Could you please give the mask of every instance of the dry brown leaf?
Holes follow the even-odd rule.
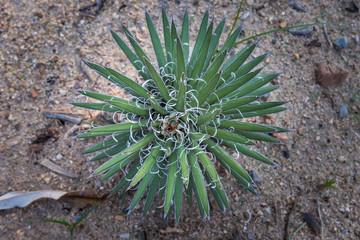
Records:
[[[81,203],[83,204],[96,201],[102,200],[106,197],[99,197],[96,193],[89,191],[74,191],[70,192],[53,190],[42,190],[44,191],[22,192],[11,192],[4,195],[0,197],[0,210],[9,209],[16,207],[25,207],[35,201],[48,198],[56,200],[63,199],[74,201],[81,199]]]
[[[44,166],[57,173],[73,178],[77,178],[78,176],[71,172],[67,170],[66,170],[59,166],[47,159],[45,159],[41,161],[40,164]]]

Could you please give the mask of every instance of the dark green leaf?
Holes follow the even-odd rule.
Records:
[[[153,46],[153,48],[155,52],[159,67],[160,68],[164,67],[166,63],[166,61],[162,45],[158,34],[155,28],[150,16],[146,10],[145,11],[145,15],[147,24],[152,42]]]

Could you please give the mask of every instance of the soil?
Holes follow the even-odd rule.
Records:
[[[347,46],[343,49],[335,48],[327,42],[323,26],[315,26],[311,36],[297,36],[285,31],[263,36],[253,55],[258,55],[271,51],[272,55],[265,63],[264,72],[285,71],[275,83],[284,86],[270,95],[269,100],[290,100],[287,105],[290,109],[279,114],[251,119],[255,123],[269,123],[290,129],[290,133],[279,135],[284,144],[258,144],[256,149],[276,162],[281,168],[271,168],[245,157],[237,158],[247,171],[254,170],[262,180],[258,185],[260,200],[237,184],[235,180],[225,174],[223,181],[232,206],[232,215],[223,215],[216,206],[215,200],[211,198],[211,217],[209,221],[201,220],[197,207],[184,204],[183,215],[177,227],[173,219],[164,220],[162,207],[155,208],[144,218],[141,213],[142,204],[128,216],[125,210],[132,198],[127,198],[123,207],[120,194],[103,202],[75,229],[74,239],[284,239],[287,231],[290,237],[304,222],[302,213],[310,213],[320,222],[322,235],[318,236],[306,225],[297,232],[295,239],[358,239],[360,235],[359,217],[360,213],[360,186],[359,181],[360,157],[360,80],[359,76],[360,46],[358,41],[360,29],[359,13],[346,10],[350,5],[351,0],[323,0],[299,1],[300,5],[310,11],[305,13],[297,11],[287,5],[288,0],[247,0],[244,4],[239,20],[245,24],[242,39],[271,29],[305,23],[329,21],[351,21],[351,24],[329,25],[325,29],[331,42],[340,37],[347,37]],[[88,127],[85,123],[78,125],[70,122],[44,117],[43,112],[55,112],[74,115],[92,121],[101,120],[101,113],[73,107],[69,102],[88,100],[78,95],[77,90],[91,90],[128,97],[126,93],[89,70],[79,59],[82,58],[120,70],[133,79],[141,81],[131,65],[112,39],[107,26],[120,33],[122,21],[129,26],[146,52],[152,54],[150,38],[146,26],[143,7],[147,9],[156,25],[161,29],[161,3],[165,4],[169,16],[173,17],[179,28],[183,12],[188,8],[191,19],[191,42],[194,43],[203,12],[210,6],[210,14],[217,24],[227,13],[226,35],[229,31],[238,6],[238,1],[157,1],[153,0],[133,1],[107,1],[100,11],[96,11],[96,1],[22,0],[3,0],[0,9],[0,56],[1,60],[0,79],[0,195],[15,191],[58,190],[68,191],[87,190],[95,191],[100,196],[109,193],[118,181],[119,176],[97,186],[98,178],[88,178],[99,163],[87,163],[88,156],[77,156],[82,151],[100,140],[80,140],[72,138]],[[70,233],[65,226],[40,221],[47,218],[72,222],[92,207],[80,201],[75,202],[48,200],[41,200],[26,207],[0,211],[0,239],[67,239]],[[316,83],[314,70],[323,62],[350,72],[342,87],[321,87]],[[79,178],[71,178],[54,172],[40,164],[44,159],[53,161],[57,165],[76,174]],[[348,113],[340,118],[340,106],[346,106]],[[324,187],[324,183],[334,179],[334,188]],[[239,44],[235,50],[241,49],[246,44]]]

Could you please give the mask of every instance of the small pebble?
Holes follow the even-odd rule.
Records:
[[[280,28],[284,28],[287,27],[287,23],[285,22],[281,22],[279,25]]]
[[[275,45],[277,42],[276,38],[275,40],[274,38],[272,41],[272,45],[273,43]]]
[[[252,179],[253,179],[255,183],[261,183],[263,180],[258,176],[254,170],[251,170],[249,174]]]
[[[295,60],[297,60],[301,57],[300,56],[297,52],[294,56]]]
[[[339,111],[340,118],[341,118],[347,115],[348,113],[348,111],[347,106],[343,105],[342,107],[341,105],[340,112]]]
[[[358,45],[360,41],[360,38],[357,34],[355,37],[355,41]]]
[[[337,39],[334,43],[334,45],[340,48],[346,48],[347,44],[347,42],[346,37],[341,37]]]
[[[60,153],[59,152],[56,156],[56,160],[61,160],[63,157],[64,156]]]
[[[62,88],[59,92],[59,93],[61,96],[65,96],[67,93],[67,91],[63,89]]]
[[[130,237],[130,233],[123,233],[125,234],[120,234],[120,238],[125,239],[129,239]]]
[[[290,158],[290,152],[287,150],[286,149],[283,153],[285,158],[287,159]]]
[[[297,131],[299,135],[302,135],[303,133],[303,129],[299,128]]]
[[[244,21],[250,16],[250,12],[246,12],[242,17],[242,21],[243,19]]]

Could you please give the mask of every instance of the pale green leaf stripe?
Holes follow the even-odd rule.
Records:
[[[129,147],[123,152],[125,153],[129,153],[138,150],[147,145],[151,142],[156,138],[156,136],[153,131],[151,131],[143,138]]]
[[[130,158],[130,156],[125,159],[118,164],[116,164],[110,168],[111,169],[107,171],[105,175],[101,178],[100,182],[106,181],[108,179],[114,175],[132,162],[134,161],[134,159],[138,158],[139,155],[138,154],[134,154],[133,156],[132,154]]]
[[[179,38],[177,38],[176,49],[177,49],[176,56],[176,60],[177,62],[176,67],[177,65],[176,77],[177,81],[184,75],[182,74],[186,74],[185,65],[185,61],[182,44]],[[185,75],[184,76],[185,78]]]
[[[112,132],[86,132],[82,134],[81,134],[75,137],[80,138],[86,138],[95,137],[104,136],[111,135],[114,133]]]
[[[140,184],[134,196],[129,209],[132,211],[138,203],[146,190],[148,187],[155,174],[152,173],[155,172],[158,170],[158,166],[155,164],[153,164],[151,168],[145,175]]]
[[[177,41],[178,37],[176,27],[173,19],[172,18],[171,24],[171,28],[170,33],[172,44],[172,62],[177,63]],[[174,75],[177,76],[177,68],[172,65],[171,66],[171,67],[173,70]],[[177,83],[178,79],[177,77],[175,80],[175,83]]]
[[[96,103],[78,102],[72,102],[74,103],[70,103],[75,106],[84,108],[89,109],[104,111],[111,112],[122,112],[123,110],[114,106],[111,105],[107,103]]]
[[[189,63],[189,65],[187,74],[189,77],[192,70],[194,70],[189,66],[193,66],[196,61],[197,57],[198,59],[199,52],[205,36],[206,34],[207,27],[209,15],[209,10],[207,9],[203,17],[200,27],[197,37]]]
[[[276,85],[272,85],[270,86],[262,87],[255,90],[245,95],[247,97],[248,97],[252,96],[259,97],[263,95],[278,89],[282,86]]]
[[[203,141],[204,144],[207,144],[207,149],[215,155],[217,160],[218,161],[231,172],[232,175],[236,176],[236,172],[238,174],[237,178],[243,185],[249,189],[249,190],[253,188],[251,184],[253,181],[246,171],[224,150],[210,139]]]
[[[218,26],[215,30],[211,38],[206,59],[203,67],[202,72],[205,72],[209,65],[209,64],[213,57],[218,46],[219,40],[220,38],[225,24],[226,18],[223,18],[221,22],[220,22]]]
[[[226,128],[228,129],[232,128],[238,130],[246,131],[259,132],[274,132],[275,129],[271,126],[267,125],[263,125],[252,123],[235,121],[227,120],[222,120],[221,119],[220,124],[218,127],[222,128]]]
[[[112,96],[99,93],[85,90],[79,90],[81,91],[77,91],[81,94],[98,100],[105,101],[116,101],[120,102],[129,103],[129,101],[124,99]]]
[[[198,91],[204,87],[213,77],[219,70],[226,57],[228,53],[229,52],[224,52],[218,55],[217,56],[211,65],[203,78],[204,81],[200,81],[197,86],[196,89]]]
[[[238,77],[244,75],[248,73],[254,68],[259,65],[262,61],[270,55],[270,53],[265,53],[267,54],[264,54],[255,58],[249,62],[242,66],[235,72],[235,76]]]
[[[284,101],[281,101],[277,102],[261,102],[250,104],[246,104],[248,105],[241,106],[235,109],[235,108],[230,110],[224,111],[224,114],[235,114],[241,112],[241,113],[250,112],[254,111],[259,110],[270,108],[280,106],[286,103],[288,103]]]
[[[189,173],[189,183],[186,190],[185,189],[186,194],[187,202],[190,208],[191,207],[192,207],[193,189],[192,184],[193,186],[193,179],[191,171]]]
[[[129,87],[124,90],[126,90],[129,88],[130,88],[140,95],[142,97],[146,99],[150,98],[149,97],[147,92],[142,86],[125,76],[114,70],[110,68],[106,68],[109,72],[125,85]]]
[[[177,152],[180,165],[181,168],[184,185],[187,187],[189,182],[189,167],[187,157],[187,153],[185,150],[183,143],[181,143],[180,147],[179,147]]]
[[[129,41],[133,47],[133,48],[135,52],[138,57],[138,58],[144,65],[144,59],[149,59],[148,57],[137,42],[134,37],[126,27],[122,24],[122,27]]]
[[[212,137],[208,134],[199,133],[191,132],[190,132],[189,134],[190,138],[196,141],[197,141],[209,138]]]
[[[221,48],[220,52],[227,51],[231,51],[232,47],[233,48],[237,38],[238,38],[242,29],[242,26],[241,26],[237,28],[233,33],[226,41],[222,48]]]
[[[139,86],[140,85],[136,86],[137,84],[130,79],[123,75],[109,68],[103,67],[99,65],[83,60],[85,64],[86,64],[95,71],[102,76],[115,84],[120,87],[127,91],[131,94],[135,96],[141,96],[147,98],[144,94],[145,89],[140,89]],[[139,90],[140,92],[136,91]]]
[[[181,77],[179,82],[179,86],[178,99],[175,107],[178,111],[182,112],[184,111],[186,95],[186,81],[184,73],[183,73]]]
[[[209,110],[209,112],[205,114],[200,116],[197,121],[197,125],[201,125],[206,123],[217,117],[222,111],[222,109],[221,108],[217,109]]]
[[[128,112],[133,113],[139,116],[148,117],[149,117],[149,108],[147,109],[143,109],[136,106],[121,102],[111,101],[109,101],[110,104],[115,106]]]
[[[174,203],[175,213],[175,218],[177,225],[178,223],[181,215],[182,205],[182,201],[183,195],[182,197],[183,184],[181,171],[178,171],[176,175],[176,179],[174,196],[174,200],[175,204]]]
[[[232,119],[238,119],[247,118],[251,117],[258,116],[275,113],[280,112],[286,110],[287,110],[287,108],[281,107],[272,107],[274,108],[270,108],[256,111],[243,113],[244,114],[237,113],[239,114],[232,114],[226,115]]]
[[[161,176],[161,173],[163,173],[163,170],[165,166],[166,163],[167,165],[167,159],[163,159],[162,161],[158,162],[157,161],[158,169],[158,174],[155,174],[150,186],[149,189],[145,205],[143,211],[143,215],[145,215],[147,213],[151,206],[152,202],[153,202],[157,192],[158,192],[158,187],[160,187],[160,190],[164,186],[161,182],[162,179],[164,179],[166,184],[166,178],[165,176]],[[164,153],[165,152],[160,152],[159,158],[160,157],[162,157]],[[159,200],[161,200],[160,193],[159,191]]]
[[[162,199],[165,193],[167,180],[167,176],[166,174],[163,174],[163,177],[162,175],[160,180],[159,187],[158,199],[161,201],[162,201]],[[163,171],[164,173],[165,173],[165,171]]]
[[[205,133],[210,135],[213,137],[222,139],[226,140],[230,140],[245,144],[250,145],[254,145],[255,143],[244,137],[237,134],[220,129],[215,129],[215,128],[204,125],[203,125],[199,127],[199,128],[202,133]]]
[[[215,168],[208,157],[201,149],[199,146],[193,146],[195,147],[193,150],[199,160],[205,168],[206,170],[210,175],[212,179],[215,183],[217,186],[221,186],[220,179]]]
[[[230,67],[234,62],[238,60],[242,61],[242,63],[245,62],[247,60],[251,53],[256,46],[258,44],[259,40],[251,43],[246,46],[238,52],[232,57],[224,64],[223,69],[226,69]],[[251,49],[253,49],[252,50],[248,50]],[[255,44],[255,47],[254,46]],[[245,58],[245,61],[244,60]]]
[[[224,140],[222,144],[226,146],[236,150],[243,154],[248,156],[265,163],[274,166],[272,165],[277,165],[264,156],[255,151],[254,151],[247,147],[241,144],[240,144],[233,142]]]
[[[171,55],[172,47],[171,42],[170,27],[166,13],[165,8],[165,7],[163,4],[162,11],[163,28],[164,36],[165,46],[166,52],[167,62],[170,62],[171,60]]]
[[[233,81],[228,85],[225,86],[221,88],[211,95],[210,96],[207,100],[207,104],[208,102],[210,105],[229,95],[229,99],[230,97],[232,92],[236,92],[238,88],[242,89],[242,86],[247,82],[254,78],[261,70],[262,69],[259,69],[240,77],[237,79]]]
[[[185,62],[189,61],[188,60],[189,54],[189,20],[188,11],[186,10],[184,15],[182,27],[181,34],[181,41],[183,45],[183,50]]]
[[[168,114],[168,112],[165,108],[161,107],[156,99],[151,95],[149,99],[150,99],[151,106],[153,107],[155,111],[156,111],[162,115],[163,115],[163,116]]]
[[[149,70],[156,84],[161,95],[165,101],[169,101],[170,97],[167,89],[165,84],[163,80],[160,76],[156,70],[152,65],[149,60],[145,59],[144,60],[145,64]]]
[[[167,216],[169,212],[172,202],[174,192],[175,188],[176,177],[177,167],[177,154],[175,150],[169,157],[168,172],[166,186],[165,200],[164,209],[164,215]]]
[[[142,72],[143,65],[136,55],[132,51],[126,44],[120,36],[116,34],[113,30],[109,28],[110,31],[114,39],[118,45],[122,50],[125,54],[132,64],[140,74],[145,80],[149,79],[149,78],[146,73]]]
[[[204,207],[203,207],[199,192],[195,184],[195,182],[194,177],[192,171],[190,174],[190,182],[189,186],[191,186],[190,192],[187,199],[190,204],[188,205],[192,206],[192,197],[190,200],[190,196],[192,196],[192,190],[194,191],[196,200],[200,214],[203,220],[206,217]]]
[[[230,205],[228,199],[228,198],[225,191],[220,187],[218,187],[214,188],[218,191],[217,192],[219,195],[224,205],[228,211],[231,211]]]
[[[97,161],[102,159],[107,158],[110,156],[116,155],[117,154],[122,151],[126,148],[126,144],[121,143],[117,145],[116,145],[112,148],[101,153],[92,158],[90,161],[91,162]]]
[[[124,151],[122,151],[112,158],[103,164],[94,171],[93,175],[96,175],[108,169],[116,164],[121,163],[126,163],[125,159],[129,158],[133,159],[136,156],[138,156],[139,151],[133,152],[134,153],[125,154]]]
[[[136,161],[135,162],[127,173],[119,182],[114,188],[111,192],[109,196],[111,196],[117,192],[123,187],[130,184],[130,181],[129,183],[128,179],[132,179],[133,177],[136,173],[138,169],[137,169],[140,164],[140,160]],[[125,190],[126,192],[126,189]]]
[[[212,140],[208,139],[203,142],[205,144],[207,144],[207,149],[213,153],[214,153],[217,158],[218,161],[219,159],[223,161],[227,164],[231,171],[235,171],[241,175],[249,184],[253,182],[253,181],[246,171],[224,150],[218,145],[214,142]]]
[[[227,112],[225,111],[228,110],[240,107],[241,106],[254,101],[258,99],[257,97],[242,97],[244,98],[235,99],[228,101],[224,100],[220,103],[215,104],[211,106],[210,110],[212,110],[216,108],[221,108],[223,112]]]
[[[146,20],[150,35],[157,60],[160,68],[165,66],[166,62],[166,61],[162,45],[158,34],[155,28],[150,16],[146,10],[145,8],[145,14]]]
[[[141,120],[140,123],[138,122],[135,123],[127,122],[116,124],[109,125],[100,127],[92,128],[94,129],[89,130],[89,132],[112,132],[119,131],[134,130],[142,128],[147,126],[148,120]]]
[[[280,141],[275,138],[272,137],[265,133],[257,132],[251,132],[241,131],[237,131],[235,132],[249,139],[262,141],[267,142],[280,143]]]
[[[119,143],[125,142],[127,141],[129,137],[129,133],[123,133],[125,134],[120,134],[116,135],[105,141],[101,143],[87,149],[80,153],[82,154],[86,154],[94,152],[110,147]]]
[[[232,92],[229,96],[229,98],[238,98],[242,97],[251,92],[265,85],[279,76],[282,73],[268,73],[256,77],[252,79],[240,88],[237,90]]]
[[[209,186],[210,184],[210,189],[219,207],[221,211],[225,211],[225,207],[223,202],[217,190],[218,186],[213,186],[213,183],[211,178],[208,172],[206,172],[205,171],[204,176],[208,184]]]
[[[190,78],[195,79],[199,77],[200,77],[202,68],[203,68],[206,58],[208,51],[209,46],[211,39],[213,27],[213,21],[211,21],[205,36],[198,55],[194,65],[190,65],[188,66],[191,70]],[[196,81],[192,81],[191,83],[190,81],[191,86],[196,86]]]
[[[150,187],[147,196],[144,208],[143,209],[143,216],[145,216],[154,200],[157,192],[160,180],[160,176],[157,174],[155,174],[155,175],[150,185]]]
[[[150,170],[152,166],[155,162],[160,150],[160,145],[158,144],[155,146],[154,146],[149,155],[145,161],[142,165],[138,172],[132,180],[130,184],[130,187],[132,187],[139,182],[144,175]]]
[[[205,215],[203,217],[209,216],[209,204],[205,186],[203,177],[199,164],[193,151],[188,152],[188,158],[191,168],[191,173],[194,179],[194,183],[193,188],[196,195],[198,195],[198,204],[202,206],[204,210]],[[200,200],[200,204],[199,204],[199,200]],[[199,205],[199,209],[200,209],[200,207]]]
[[[207,84],[199,93],[197,97],[197,101],[195,101],[195,99],[190,103],[192,106],[196,106],[196,104],[199,104],[200,107],[208,98],[211,95],[218,84],[221,80],[220,81],[221,71],[215,75]]]

